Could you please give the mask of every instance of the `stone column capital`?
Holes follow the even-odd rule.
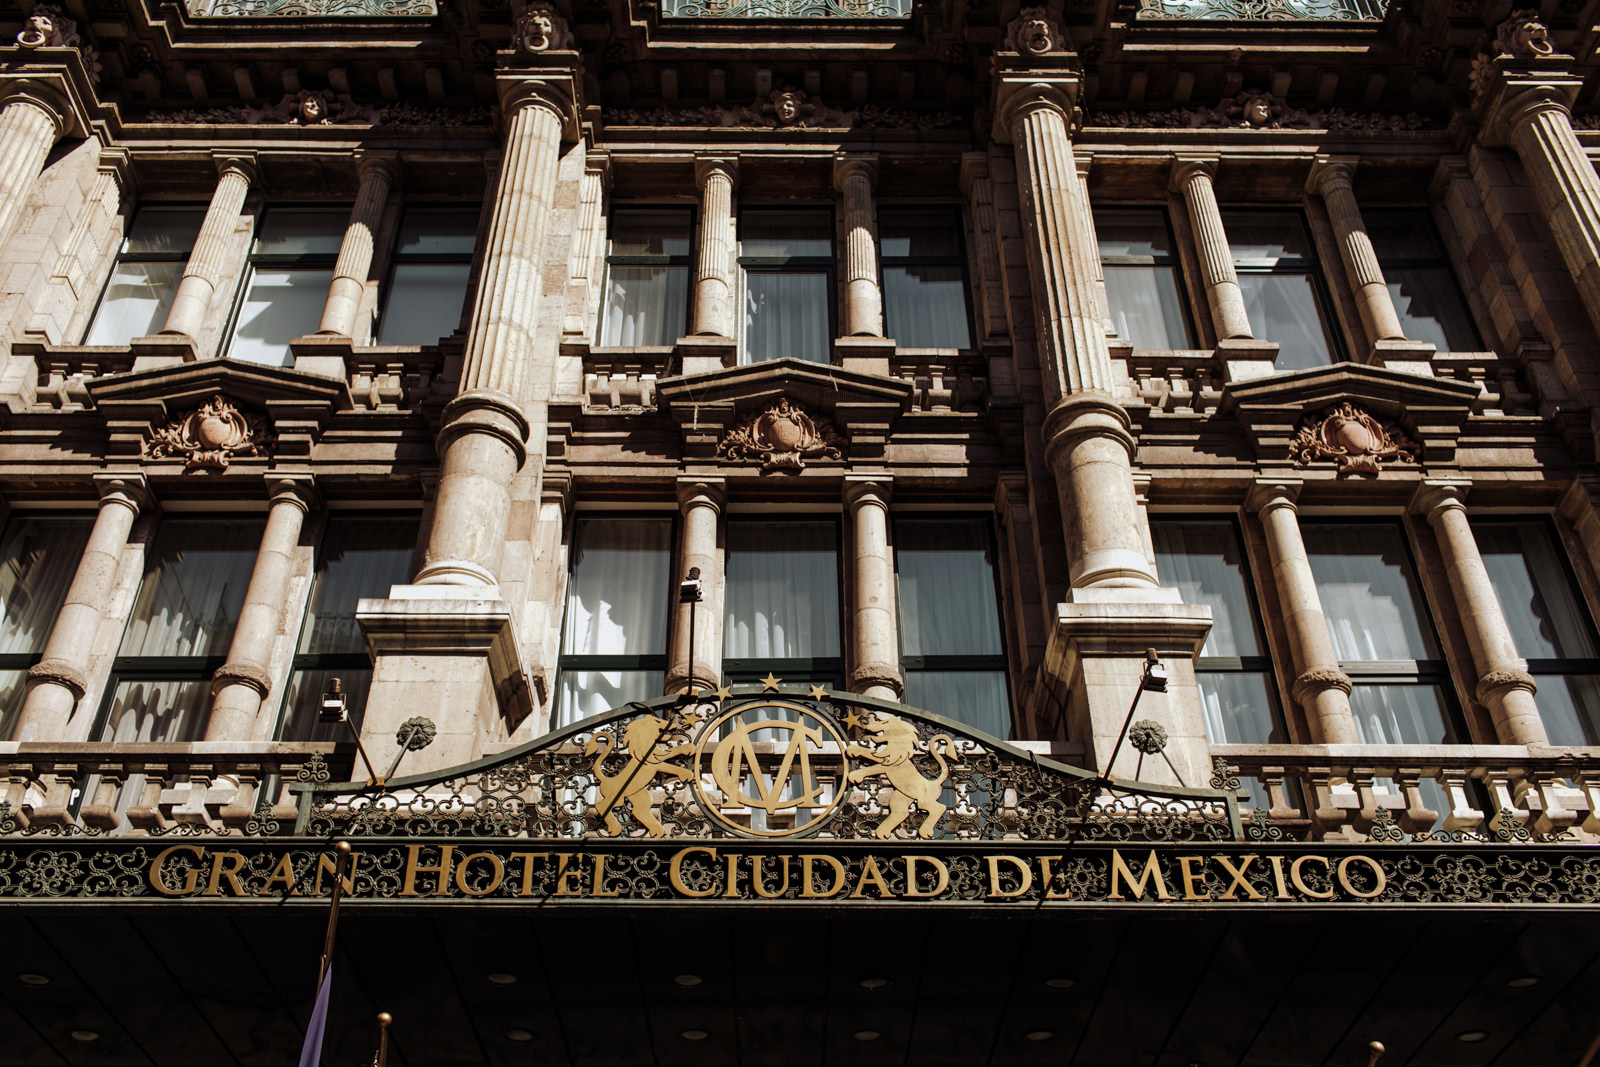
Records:
[[[847,475],[844,480],[843,495],[844,502],[852,512],[866,505],[875,505],[887,508],[892,495],[892,477],[885,475]]]
[[[1411,513],[1425,517],[1432,523],[1447,510],[1453,509],[1464,510],[1464,500],[1471,487],[1471,482],[1429,479],[1419,485],[1410,502]]]
[[[1090,391],[1083,391],[1066,396],[1047,413],[1043,430],[1047,459],[1052,461],[1055,454],[1075,439],[1086,435],[1113,439],[1123,446],[1131,458],[1137,445],[1130,431],[1131,421],[1126,410],[1109,395]]]
[[[1055,72],[1024,72],[1002,77],[997,87],[994,132],[996,141],[1011,143],[1016,140],[1017,125],[1028,115],[1041,111],[1054,111],[1069,127],[1074,113],[1079,83],[1076,75],[1062,75]]]
[[[1297,499],[1303,485],[1302,480],[1297,478],[1257,478],[1254,483],[1245,500],[1245,509],[1251,513],[1263,514],[1281,507],[1288,507],[1292,512],[1297,510]]]
[[[879,160],[877,154],[867,153],[849,153],[841,152],[834,155],[833,178],[834,188],[841,193],[846,192],[847,183],[856,178],[864,178],[868,183],[869,190],[875,188],[879,171]]]
[[[989,179],[988,153],[981,151],[964,152],[961,158],[959,180],[963,193],[970,196],[975,182]]]
[[[1306,184],[1307,192],[1326,197],[1333,191],[1340,189],[1353,191],[1353,176],[1360,157],[1351,155],[1330,155],[1320,154],[1314,158]]]
[[[521,111],[528,108],[537,108],[546,111],[559,122],[568,140],[574,139],[577,120],[571,75],[559,74],[553,77],[522,76],[502,79],[499,85],[502,112],[508,123]]]
[[[1185,187],[1195,178],[1204,178],[1209,185],[1214,179],[1219,163],[1219,157],[1215,155],[1201,155],[1182,154],[1175,156],[1169,182],[1169,190],[1182,193]]]
[[[364,183],[371,178],[381,178],[387,181],[392,189],[399,184],[401,176],[397,152],[362,150],[357,155],[358,179]]]
[[[313,475],[309,472],[295,473],[269,472],[265,477],[269,499],[269,506],[274,508],[283,505],[296,507],[302,514],[307,513],[318,501]]]
[[[501,439],[511,448],[518,469],[526,462],[530,422],[521,405],[511,396],[493,389],[480,388],[464,391],[453,398],[445,407],[437,447],[442,455],[453,440],[470,433],[482,433]]]
[[[260,172],[257,155],[253,152],[214,152],[212,157],[220,179],[232,174],[236,174],[243,178],[246,183],[253,186],[259,182]]]
[[[739,156],[697,154],[695,157],[694,170],[697,189],[703,191],[712,178],[719,175],[725,177],[734,189],[738,189],[740,163]]]
[[[1570,109],[1584,82],[1570,71],[1571,56],[1551,55],[1542,58],[1528,59],[1504,56],[1484,59],[1474,70],[1475,97],[1472,109],[1480,124],[1479,140],[1486,145],[1496,147],[1510,144],[1516,130],[1546,111],[1557,110],[1570,118]]]
[[[31,106],[46,116],[52,123],[54,130],[53,138],[57,140],[71,132],[77,124],[77,112],[70,97],[58,87],[46,81],[29,78],[7,82],[0,92],[0,109],[18,103]]]
[[[677,480],[677,498],[681,513],[686,513],[694,507],[708,507],[720,513],[726,502],[726,484],[723,478],[702,478],[684,477]]]
[[[109,503],[119,504],[127,507],[136,515],[154,505],[155,501],[145,476],[137,472],[96,474],[92,477],[99,496],[99,503],[102,508]]]

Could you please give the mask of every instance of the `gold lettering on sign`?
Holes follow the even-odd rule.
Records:
[[[555,855],[557,862],[555,877],[556,886],[554,895],[559,897],[580,896],[584,894],[581,883],[582,869],[580,865],[573,862],[578,857],[578,853],[558,852]]]
[[[453,864],[454,845],[438,845],[440,852],[440,863],[433,865],[421,864],[420,857],[423,848],[429,846],[409,845],[407,863],[400,896],[414,897],[423,895],[416,890],[416,878],[419,873],[435,873],[437,883],[432,895],[443,896],[449,894],[451,869]],[[320,894],[320,871],[317,890]]]
[[[599,898],[614,897],[621,895],[619,890],[607,890],[604,883],[605,875],[605,863],[606,857],[602,854],[594,854],[592,896]]]
[[[743,836],[780,837],[803,833],[825,819],[843,799],[844,791],[838,787],[843,771],[842,753],[848,744],[831,721],[803,705],[774,701],[729,711],[703,730],[695,759],[696,775],[693,779],[699,801],[710,814]],[[760,739],[769,730],[772,737],[788,736],[786,745],[776,753],[777,743]],[[747,715],[773,714],[771,718],[746,719]],[[756,812],[765,812],[765,821],[754,818]],[[716,788],[713,792],[705,780],[707,775]],[[739,821],[747,810],[753,818]]]
[[[1119,850],[1112,850],[1109,899],[1125,899],[1119,888],[1119,882],[1125,882],[1132,891],[1136,899],[1143,899],[1147,883],[1153,879],[1159,900],[1174,899],[1163,878],[1155,851],[1151,849],[1143,869],[1136,881],[1131,869],[1123,858]]]
[[[296,881],[291,854],[285,853],[281,858],[262,887],[258,890],[256,895],[270,895],[274,887],[281,883],[286,895],[296,896],[300,895]]]
[[[1033,882],[1033,874],[1031,866],[1018,857],[1010,855],[986,856],[989,875],[989,886],[988,897],[996,899],[1010,899],[1023,896],[1030,890]],[[1002,880],[999,866],[1001,862],[1010,864],[1015,869],[1018,885],[1013,889],[1003,889],[1001,885]]]
[[[149,878],[154,889],[164,896],[182,896],[192,894],[196,889],[200,873],[198,864],[184,873],[184,880],[180,888],[175,890],[168,887],[164,877],[163,868],[169,857],[178,852],[186,852],[193,855],[197,863],[204,857],[204,850],[198,846],[185,844],[171,846],[158,853],[153,860],[149,872]]]
[[[220,882],[225,878],[232,889],[232,895],[238,897],[247,895],[237,878],[245,864],[245,857],[237,851],[218,851],[212,853],[212,863],[207,887],[202,896],[221,896]]]
[[[532,874],[533,862],[537,859],[548,860],[549,852],[518,852],[510,854],[507,858],[511,860],[522,859],[521,881],[518,896],[523,897],[534,896]]]
[[[1040,863],[1043,879],[1045,899],[1050,900],[1070,899],[1070,890],[1064,886],[1058,887],[1056,882],[1064,877],[1063,872],[1057,872],[1053,869],[1052,864],[1063,860],[1064,856],[1040,856]]]
[[[1210,900],[1210,893],[1203,888],[1205,874],[1204,870],[1194,871],[1190,865],[1203,862],[1203,857],[1195,856],[1178,857],[1178,861],[1185,900]]]
[[[864,888],[869,882],[878,888],[878,899],[892,899],[893,895],[891,890],[879,868],[876,857],[869,855],[865,857],[857,885],[850,895],[851,899],[861,899],[865,898]]]
[[[801,898],[830,898],[842,891],[846,884],[847,876],[844,865],[834,857],[823,854],[802,854],[800,858],[801,862]],[[825,863],[831,868],[834,876],[831,887],[825,892],[817,892],[813,871],[813,864],[819,861]]]
[[[1330,899],[1335,895],[1331,886],[1326,892],[1320,892],[1312,889],[1305,883],[1302,871],[1303,865],[1309,862],[1319,862],[1330,874],[1332,870],[1332,865],[1326,857],[1315,855],[1307,855],[1296,858],[1290,866],[1290,879],[1296,889],[1306,896],[1313,899]]]
[[[490,894],[499,888],[504,879],[505,871],[504,863],[496,854],[488,852],[478,852],[464,856],[455,870],[455,884],[462,894],[472,897],[478,897]],[[474,860],[484,859],[488,861],[492,875],[488,885],[477,888],[471,888],[468,881],[469,868]]]
[[[669,867],[669,881],[675,891],[683,896],[693,898],[702,898],[714,895],[717,891],[714,887],[703,890],[692,890],[682,879],[682,866],[685,858],[695,853],[704,853],[713,863],[717,857],[717,849],[702,847],[691,847],[680,850],[672,857]]]
[[[1349,894],[1361,899],[1372,899],[1382,894],[1387,885],[1386,876],[1380,864],[1371,858],[1364,855],[1354,855],[1343,858],[1337,866],[1337,877],[1340,883]],[[1370,891],[1364,892],[1358,890],[1349,877],[1348,867],[1355,862],[1365,863],[1373,873],[1376,885]]]
[[[322,878],[324,874],[335,876],[337,860],[333,855],[325,853],[319,857],[314,887],[314,894],[319,896],[324,894]],[[359,855],[352,850],[348,871],[342,880],[343,884],[342,892],[350,895],[354,892],[355,872],[359,862]]]
[[[1285,876],[1284,858],[1279,855],[1273,855],[1268,858],[1273,871],[1276,894],[1275,899],[1282,900],[1288,900],[1292,899],[1289,893]]]
[[[1250,900],[1264,900],[1264,896],[1246,879],[1245,872],[1258,857],[1254,854],[1244,855],[1237,866],[1226,855],[1218,854],[1211,857],[1222,867],[1232,880],[1226,891],[1217,900],[1235,900],[1235,890],[1243,889]]]
[[[906,888],[905,897],[910,898],[934,898],[944,893],[949,886],[949,869],[943,861],[934,856],[920,855],[909,855],[905,857],[906,879]],[[918,864],[928,864],[936,871],[936,881],[932,890],[920,890],[918,882]]]

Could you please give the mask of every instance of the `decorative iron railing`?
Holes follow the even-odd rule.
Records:
[[[250,18],[257,17],[283,17],[322,18],[326,17],[361,18],[407,16],[432,16],[438,13],[437,0],[189,0],[189,14],[194,16]]]
[[[1389,0],[1140,0],[1137,21],[1172,20],[1382,22]]]
[[[662,6],[663,16],[675,19],[901,19],[910,17],[912,0],[666,0]]]

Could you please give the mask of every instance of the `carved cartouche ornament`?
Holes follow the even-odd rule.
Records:
[[[785,398],[780,400],[763,412],[748,419],[727,434],[718,447],[718,455],[731,460],[761,460],[763,471],[804,468],[806,459],[841,459],[840,441],[826,420],[816,420]]]
[[[1386,427],[1350,402],[1341,402],[1316,416],[1303,420],[1290,447],[1290,458],[1299,466],[1322,460],[1337,461],[1339,478],[1360,474],[1378,475],[1381,462],[1415,463],[1420,453],[1420,446],[1409,440],[1398,427]]]
[[[537,2],[530,4],[516,24],[516,41],[518,49],[530,53],[569,50],[573,47],[573,37],[564,20],[549,3]]]
[[[186,458],[186,469],[225,469],[235,457],[266,456],[271,434],[264,417],[243,413],[225,397],[219,394],[196,409],[155,430],[144,451],[146,458],[154,460],[179,457]]]
[[[1029,7],[1023,9],[1007,28],[1006,49],[1027,56],[1040,56],[1067,51],[1065,37],[1043,7]]]

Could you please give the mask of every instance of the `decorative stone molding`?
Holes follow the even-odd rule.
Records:
[[[517,50],[532,54],[537,54],[550,51],[567,51],[574,47],[574,38],[565,21],[551,5],[541,1],[530,4],[516,23],[515,38]]]
[[[1409,439],[1398,426],[1386,427],[1352,403],[1343,402],[1324,410],[1320,415],[1303,419],[1290,448],[1290,457],[1297,466],[1323,460],[1337,460],[1339,478],[1360,474],[1378,475],[1380,462],[1416,463],[1422,448]]]
[[[272,691],[272,677],[269,672],[254,664],[246,662],[228,662],[217,669],[212,678],[211,687],[213,695],[225,686],[234,685],[243,685],[255,690],[258,695],[264,698]]]
[[[294,94],[287,94],[276,104],[266,107],[230,106],[148,113],[135,121],[150,124],[209,125],[363,126],[390,126],[459,127],[491,124],[492,119],[489,109],[480,107],[463,110],[448,108],[422,108],[407,102],[375,109],[355,102],[349,95],[320,91],[303,90]]]
[[[827,419],[816,420],[784,397],[761,413],[742,422],[726,435],[717,450],[718,456],[731,460],[761,460],[763,472],[779,469],[803,469],[806,459],[840,459],[842,442]]]
[[[1005,46],[1006,50],[1029,56],[1040,56],[1068,51],[1068,45],[1065,37],[1055,21],[1050,18],[1046,8],[1037,6],[1022,9],[1017,17],[1008,25]]]
[[[862,692],[866,687],[879,686],[891,689],[897,694],[904,694],[904,683],[900,676],[898,667],[891,662],[863,662],[850,671],[850,687],[853,692]]]
[[[608,109],[603,117],[607,126],[651,126],[762,129],[884,129],[929,130],[955,127],[963,119],[950,111],[927,112],[869,104],[851,112],[830,108],[799,90],[780,89],[748,106],[735,108],[705,107],[639,109]]]
[[[226,469],[235,457],[268,456],[272,435],[265,417],[243,413],[223,395],[218,394],[203,405],[155,430],[144,451],[145,459],[156,460],[181,456],[186,458],[186,469]]]
[[[76,665],[61,659],[45,659],[30,667],[27,672],[27,683],[29,687],[44,683],[54,684],[71,691],[74,700],[81,699],[87,690],[88,683],[86,674]]]
[[[1338,108],[1309,112],[1291,108],[1280,102],[1281,110],[1273,112],[1270,102],[1278,99],[1263,93],[1243,93],[1213,108],[1091,113],[1083,122],[1086,127],[1111,128],[1190,129],[1207,128],[1323,130],[1342,133],[1390,133],[1424,129],[1430,124],[1421,114],[1357,113]],[[1256,100],[1247,111],[1241,97]],[[1256,122],[1263,114],[1266,107],[1266,122]]]

